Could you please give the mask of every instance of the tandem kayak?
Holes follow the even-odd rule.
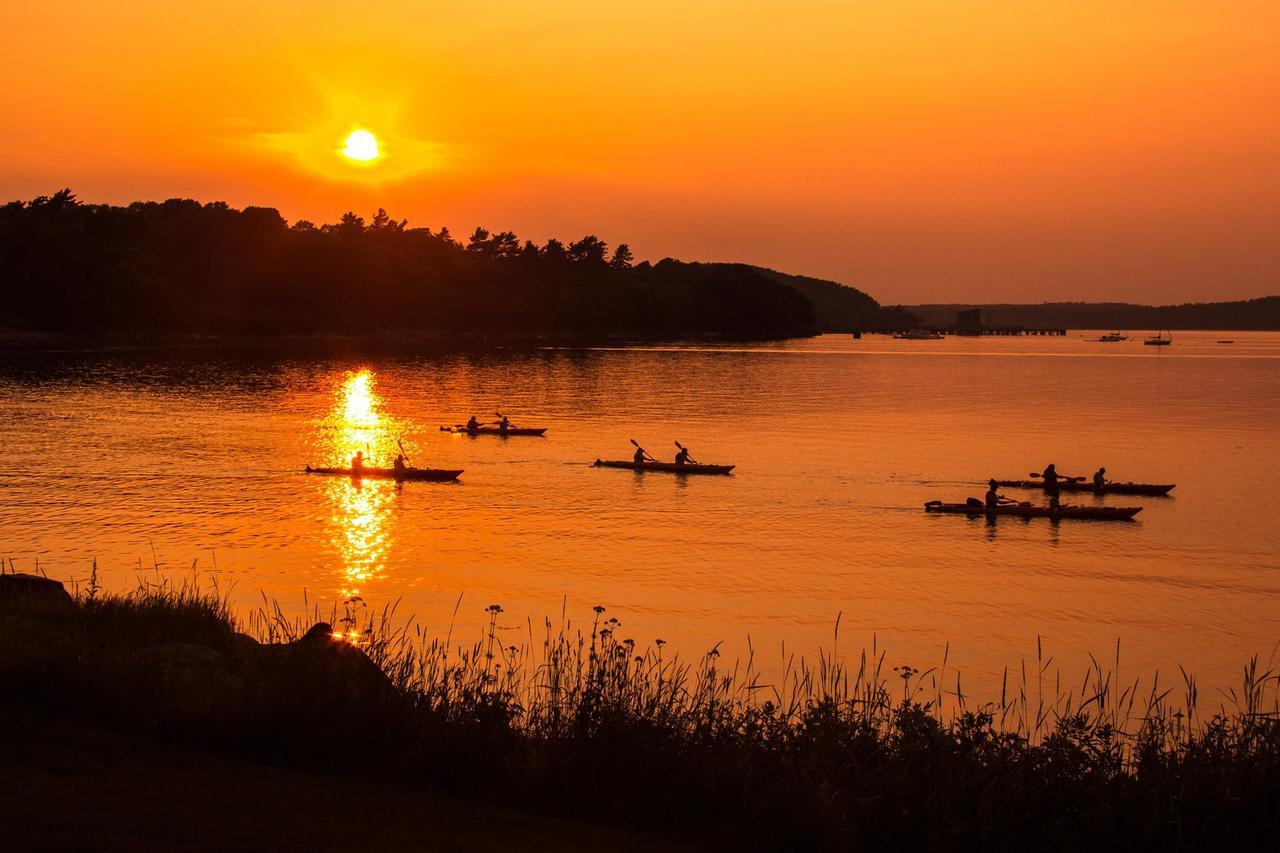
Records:
[[[1054,508],[1028,504],[1004,505],[996,507],[988,507],[963,503],[944,503],[940,501],[930,501],[924,505],[927,512],[962,514],[973,516],[995,516],[1002,515],[1020,517],[1042,517],[1054,519],[1072,519],[1126,521],[1131,520],[1143,508],[1139,507],[1112,507],[1065,505]]]
[[[463,471],[457,470],[409,468],[399,471],[393,468],[384,468],[365,466],[358,473],[348,468],[306,466],[305,473],[315,474],[347,476],[356,479],[394,479],[398,481],[428,481],[443,482],[456,480]]]
[[[596,459],[594,466],[636,470],[641,471],[652,471],[682,474],[728,474],[737,466],[731,465],[718,465],[687,463],[683,464],[656,462],[611,461]]]
[[[1104,493],[1132,495],[1164,496],[1176,486],[1173,484],[1107,483],[1100,488],[1091,482],[1075,482],[1059,481],[1055,487],[1047,487],[1044,482],[1039,480],[996,480],[997,487],[1041,489],[1046,491]]]
[[[464,426],[441,426],[439,431],[456,434],[478,435],[517,436],[529,436],[533,437],[542,436],[548,428],[517,428],[513,427],[503,430],[494,426],[483,426],[473,430],[469,430]]]

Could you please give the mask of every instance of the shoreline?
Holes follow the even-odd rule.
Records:
[[[514,807],[527,814],[657,833],[673,842],[752,848],[1008,846],[1037,839],[1061,850],[1108,842],[1191,847],[1255,842],[1280,829],[1280,816],[1267,806],[1280,786],[1280,677],[1252,661],[1233,710],[1200,712],[1194,677],[1176,690],[1148,696],[1121,687],[1100,665],[1077,693],[1045,697],[1033,675],[999,698],[964,697],[954,715],[938,710],[953,674],[884,665],[865,656],[856,671],[826,656],[773,687],[720,662],[715,651],[692,663],[614,636],[615,621],[600,607],[588,633],[553,632],[523,648],[498,643],[499,605],[489,607],[487,633],[474,643],[441,641],[393,624],[389,613],[307,626],[265,603],[243,623],[224,598],[189,586],[145,585],[128,595],[104,595],[92,585],[73,598],[61,584],[36,575],[0,575],[0,677],[10,690],[9,716],[61,721],[54,727],[156,743],[161,755],[193,753],[220,797],[246,772],[254,784],[281,769],[303,774],[302,789],[336,772],[352,785],[391,785],[398,800],[440,807],[439,794]],[[32,756],[18,772],[39,781],[58,758],[38,729]],[[36,824],[53,818],[40,810],[14,818]],[[147,820],[168,820],[172,813],[150,811]]]
[[[674,335],[647,335],[625,332],[612,335],[488,335],[439,332],[396,332],[383,335],[346,335],[338,334],[247,336],[184,335],[120,337],[78,336],[56,333],[0,329],[0,355],[58,355],[146,353],[150,352],[184,354],[250,352],[345,356],[372,353],[492,352],[505,350],[576,349],[582,348],[644,346],[685,343],[707,344],[768,342],[854,334],[849,329],[780,335],[735,336],[710,333]],[[1223,334],[1280,333],[1280,329],[1176,328],[1172,331]],[[1103,329],[1067,328],[1065,338]],[[861,331],[864,336],[893,336],[891,331]],[[1137,334],[1157,330],[1134,327],[1125,330]]]

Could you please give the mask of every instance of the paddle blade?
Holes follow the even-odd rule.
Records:
[[[1042,474],[1038,472],[1031,472],[1030,471],[1029,476],[1033,478],[1041,478]]]
[[[629,440],[632,445],[638,448],[642,447],[638,444],[638,442],[633,438],[629,439]]]

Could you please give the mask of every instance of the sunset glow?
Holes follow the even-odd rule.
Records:
[[[1280,214],[1280,53],[1274,50],[1280,5],[1252,0],[1236,3],[920,2],[678,3],[599,3],[587,14],[568,1],[441,9],[394,1],[353,17],[349,3],[319,0],[301,17],[278,5],[254,7],[252,29],[246,31],[243,4],[222,0],[223,15],[149,1],[118,9],[85,0],[23,6],[0,33],[0,67],[9,79],[39,79],[40,87],[9,85],[0,96],[0,184],[6,198],[31,197],[69,183],[85,199],[117,203],[174,196],[276,206],[290,220],[332,221],[348,208],[367,215],[380,206],[416,226],[509,229],[538,241],[597,233],[609,243],[628,242],[639,258],[742,261],[828,277],[862,288],[882,301],[1120,298],[1162,302],[1264,295],[1273,288],[1280,247],[1273,237]],[[343,155],[354,121],[377,137],[379,157],[364,143]]]
[[[1270,474],[1280,454],[1280,0],[551,0],[486,3],[68,0],[6,4],[0,41],[0,490],[0,683],[6,688],[0,802],[6,849],[274,849],[368,846],[372,849],[719,849],[1266,849],[1280,831],[1280,535]]]

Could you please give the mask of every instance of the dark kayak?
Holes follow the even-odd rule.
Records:
[[[542,436],[548,428],[517,428],[513,427],[503,430],[495,426],[483,426],[471,431],[464,426],[441,426],[439,431],[457,434],[476,435],[521,436]]]
[[[384,468],[364,466],[358,474],[353,472],[351,468],[321,467],[306,466],[305,473],[347,476],[356,479],[370,478],[377,479],[394,479],[400,481],[433,481],[440,482],[456,480],[463,471],[458,470],[407,468],[399,471],[393,468]]]
[[[653,471],[683,474],[728,474],[737,466],[731,465],[716,465],[688,463],[684,464],[657,462],[611,461],[604,461],[597,459],[594,465],[598,467],[604,467],[628,469],[642,471]]]
[[[1130,520],[1143,508],[1139,507],[1112,507],[1065,505],[1054,508],[1023,503],[988,508],[984,506],[964,503],[950,504],[939,501],[931,501],[925,504],[925,511],[932,512],[962,514],[973,516],[995,516],[1002,515],[1020,517],[1042,517],[1054,519],[1075,519],[1125,521]]]
[[[1071,492],[1084,492],[1088,493],[1160,496],[1165,495],[1176,486],[1173,484],[1107,483],[1100,488],[1091,482],[1070,482],[1061,480],[1053,487],[1046,486],[1042,480],[996,480],[997,487],[1039,489],[1048,491]]]

